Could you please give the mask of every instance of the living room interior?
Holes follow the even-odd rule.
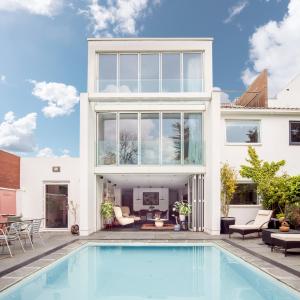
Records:
[[[110,174],[104,176],[100,176],[102,184],[102,200],[112,202],[114,206],[114,218],[110,221],[106,221],[102,222],[102,229],[109,230],[122,230],[126,231],[135,230],[174,230],[175,224],[180,224],[181,229],[187,229],[188,216],[185,221],[180,221],[178,213],[173,209],[175,202],[181,201],[188,202],[188,181],[189,175],[184,174]]]

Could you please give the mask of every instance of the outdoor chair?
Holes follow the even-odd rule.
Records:
[[[33,248],[33,239],[36,235],[39,238],[43,246],[45,246],[45,243],[40,233],[41,224],[43,219],[33,219],[29,227],[29,234],[31,238],[31,243]]]
[[[259,237],[259,234],[262,230],[263,228],[267,228],[273,212],[272,210],[259,210],[256,216],[255,220],[250,221],[244,225],[230,225],[229,228],[229,237],[230,239],[232,233],[236,232],[242,234],[244,240],[244,236],[252,233],[256,233],[257,232]]]
[[[13,257],[10,247],[10,243],[16,241],[18,239],[22,248],[23,252],[25,252],[25,250],[21,241],[19,233],[18,226],[16,223],[12,223],[12,224],[3,230],[4,229],[0,229],[0,242],[2,243],[2,247],[4,247],[6,245],[9,251],[10,256]]]

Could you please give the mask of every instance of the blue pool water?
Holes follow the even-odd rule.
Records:
[[[102,246],[90,245],[79,250],[54,265],[39,272],[0,294],[0,299],[29,300],[71,300],[81,299],[94,300],[143,300],[147,299],[158,300],[187,300],[191,299],[204,300],[291,300],[300,299],[300,295],[275,280],[215,246]]]

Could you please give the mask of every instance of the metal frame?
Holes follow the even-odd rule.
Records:
[[[291,129],[291,124],[294,123],[299,123],[300,125],[300,120],[289,120],[289,145],[294,146],[299,146],[300,144],[300,142],[292,142]]]

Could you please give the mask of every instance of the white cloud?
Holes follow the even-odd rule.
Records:
[[[53,16],[59,13],[62,9],[64,4],[64,0],[1,0],[0,3],[0,10],[9,11],[25,11],[32,14],[48,16]]]
[[[250,62],[251,66],[245,69],[242,74],[242,80],[248,86],[254,78],[264,69],[268,69],[269,75],[269,92],[272,97],[279,91],[285,87],[287,83],[300,73],[300,57],[299,53],[300,41],[300,0],[290,0],[288,7],[288,11],[280,22],[270,21],[266,24],[256,29],[256,30],[250,39]]]
[[[5,83],[6,81],[6,76],[2,74],[0,74],[0,81],[1,83]]]
[[[62,83],[51,82],[47,82],[43,81],[44,82],[31,81],[34,85],[33,89],[32,94],[42,100],[47,102],[47,106],[42,109],[43,112],[46,117],[53,118],[58,116],[62,116],[71,114],[74,110],[75,105],[78,103],[79,99],[77,91],[75,87],[70,85],[66,85]]]
[[[235,16],[239,15],[246,7],[248,4],[248,0],[244,0],[240,1],[235,5],[229,8],[228,13],[229,13],[228,17],[222,22],[226,23],[226,24],[231,22]]]
[[[49,158],[66,157],[70,157],[70,151],[67,149],[63,149],[62,151],[62,155],[59,156],[54,153],[53,149],[49,147],[44,147],[46,148],[39,149],[36,156],[39,157]]]
[[[95,35],[100,35],[109,36],[121,34],[122,35],[128,34],[129,35],[135,35],[140,31],[137,27],[137,20],[143,17],[150,12],[152,7],[159,4],[159,0],[106,0],[106,4],[99,4],[98,0],[90,0],[87,11],[82,12],[87,15],[90,20]]]
[[[4,117],[4,121],[0,125],[0,148],[11,151],[24,152],[30,152],[34,151],[35,147],[34,134],[36,127],[36,121],[37,113],[30,113],[25,116],[21,118],[17,119],[12,111],[8,111]]]

